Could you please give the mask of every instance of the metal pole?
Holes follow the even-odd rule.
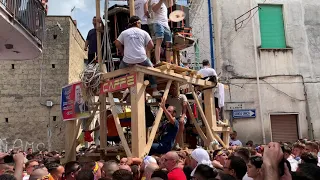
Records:
[[[213,35],[213,30],[212,15],[211,4],[211,0],[208,0],[208,15],[209,25],[210,41],[210,49],[211,63],[211,67],[214,68],[215,68],[214,52],[214,48]]]

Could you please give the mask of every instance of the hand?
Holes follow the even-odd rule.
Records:
[[[271,166],[272,168],[277,169],[279,164],[283,158],[283,153],[282,151],[279,143],[271,142],[266,146],[264,147],[263,162],[263,164],[267,166]]]
[[[0,159],[2,159],[10,154],[0,152]]]
[[[24,153],[18,153],[14,155],[13,158],[15,163],[17,164],[22,163],[23,165],[25,158],[23,154]]]
[[[166,101],[166,98],[163,97],[161,100],[161,103],[159,105],[162,109],[166,109],[165,105]]]

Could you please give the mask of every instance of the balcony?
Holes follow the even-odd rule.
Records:
[[[39,0],[0,0],[0,60],[30,60],[35,58],[41,55],[42,51],[43,41],[45,26],[44,22],[45,20],[46,12],[43,6]]]

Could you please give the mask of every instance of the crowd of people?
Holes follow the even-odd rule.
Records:
[[[212,151],[208,151],[200,147],[191,151],[187,150],[175,151],[170,151],[164,154],[160,155],[147,156],[143,159],[127,157],[123,157],[120,161],[111,160],[107,161],[90,161],[82,162],[72,161],[65,164],[61,164],[62,153],[43,151],[33,153],[31,148],[26,152],[13,151],[9,154],[5,153],[0,153],[0,180],[251,180],[317,180],[320,178],[319,155],[319,142],[315,141],[300,140],[294,143],[279,143],[271,142],[267,145],[256,146],[250,140],[245,147],[233,145],[228,149],[219,149]],[[12,162],[9,162],[10,158],[12,156]]]

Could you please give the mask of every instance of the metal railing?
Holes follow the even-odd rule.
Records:
[[[4,8],[6,11],[10,13],[12,17],[28,30],[31,34],[39,40],[41,44],[43,39],[45,27],[45,20],[46,12],[40,0],[0,0],[0,8]]]

